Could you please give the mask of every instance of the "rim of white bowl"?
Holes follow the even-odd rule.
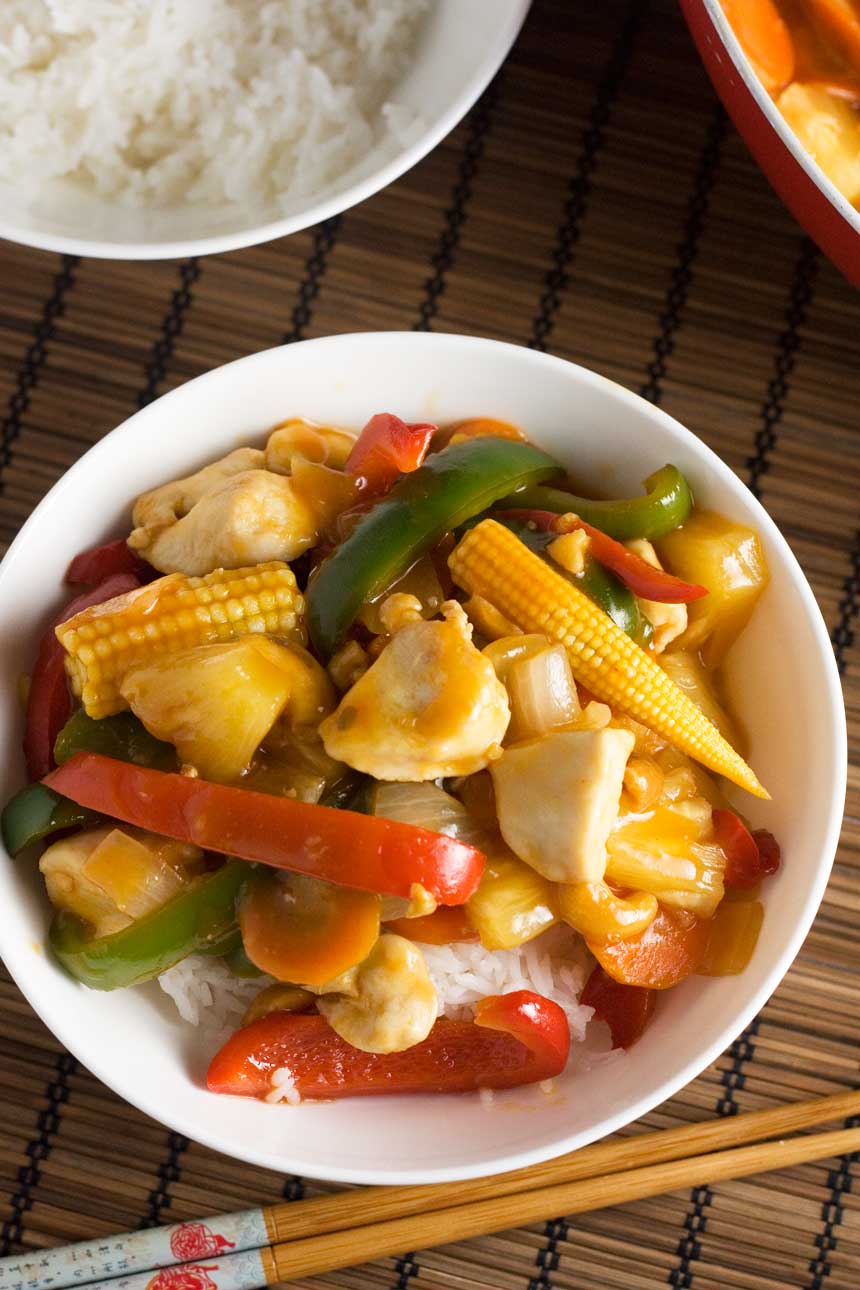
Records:
[[[31,230],[25,225],[0,218],[0,238],[41,250],[92,258],[126,260],[165,260],[214,254],[251,247],[296,233],[348,210],[391,184],[425,157],[452,131],[479,98],[498,70],[514,43],[529,11],[533,0],[514,0],[515,8],[489,39],[482,63],[435,123],[419,138],[372,174],[327,199],[317,201],[300,213],[235,232],[205,237],[151,242],[115,242],[49,234]]]
[[[830,874],[841,828],[847,782],[847,733],[841,683],[826,625],[806,577],[785,538],[760,502],[750,493],[757,526],[777,548],[817,641],[822,701],[826,702],[834,735],[836,772],[827,809],[827,824],[820,868],[815,877],[806,914],[788,933],[781,954],[761,985],[733,1021],[730,1028],[653,1092],[638,1099],[633,1104],[584,1130],[561,1136],[551,1146],[508,1152],[487,1162],[425,1170],[319,1167],[313,1159],[277,1157],[250,1145],[240,1153],[216,1132],[200,1132],[200,1126],[187,1117],[166,1115],[156,1095],[132,1097],[115,1083],[98,1059],[77,1058],[103,1083],[125,1101],[164,1126],[227,1156],[272,1170],[336,1182],[379,1185],[451,1182],[491,1175],[541,1162],[601,1139],[653,1110],[694,1079],[732,1043],[765,1005],[792,964],[819,909]],[[728,487],[746,497],[745,485],[711,448],[674,418],[614,381],[566,359],[490,338],[462,336],[450,333],[364,332],[317,338],[257,352],[215,368],[174,389],[123,422],[85,453],[58,481],[26,521],[0,565],[0,598],[5,567],[32,527],[37,527],[55,495],[74,485],[79,475],[97,460],[109,437],[137,435],[150,419],[163,416],[165,407],[187,396],[188,386],[225,379],[223,374],[238,364],[263,366],[282,350],[300,350],[307,346],[327,348],[377,346],[387,341],[443,351],[448,347],[502,350],[540,377],[541,371],[561,366],[574,370],[582,383],[605,390],[622,405],[661,421],[671,436],[681,442],[692,439],[703,456],[703,468],[713,471]],[[26,979],[7,962],[7,969],[34,1010],[69,1052],[76,1056],[77,1034],[50,1007],[45,1011],[28,990]]]
[[[856,209],[828,177],[792,129],[762,84],[732,28],[719,0],[704,0],[705,9],[736,69],[783,144],[792,154],[818,188],[851,226],[860,234],[860,210]]]

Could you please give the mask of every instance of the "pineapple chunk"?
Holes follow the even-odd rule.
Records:
[[[606,878],[618,887],[652,894],[663,904],[690,911],[703,918],[712,917],[724,894],[725,856],[713,839],[710,804],[701,797],[694,797],[657,808],[643,815],[622,818],[607,842]]]
[[[195,846],[127,826],[111,830],[89,855],[81,869],[87,879],[97,884],[124,915],[137,920],[177,895],[188,882],[202,873],[203,852]]]
[[[329,426],[319,425],[297,418],[292,418],[276,426],[269,436],[265,452],[265,466],[267,470],[286,475],[292,475],[296,459],[322,464],[335,469],[342,469],[355,445],[355,435]]]
[[[222,782],[234,781],[247,769],[256,751],[285,707],[295,721],[309,724],[319,719],[320,695],[330,685],[322,669],[305,651],[257,636],[248,636],[229,643],[200,646],[157,659],[148,665],[128,671],[120,690],[134,713],[155,736],[174,744],[182,760],[196,768],[204,778]]]
[[[467,904],[470,919],[478,933],[482,947],[490,950],[511,949],[532,939],[559,921],[554,886],[506,848],[499,846],[490,854],[478,889]]]
[[[785,119],[806,149],[831,181],[854,206],[860,204],[860,117],[850,104],[818,85],[793,83],[778,97],[777,104]]]
[[[115,902],[92,877],[85,872],[85,865],[90,857],[114,830],[108,827],[84,831],[51,844],[40,858],[39,867],[45,881],[48,898],[54,907],[68,912],[90,924],[97,936],[109,935],[130,925],[133,919],[118,908]]]
[[[705,665],[717,667],[748,621],[770,578],[761,542],[755,531],[712,512],[696,510],[682,527],[665,536],[657,544],[658,553],[664,565],[682,579],[705,586],[710,594],[688,605],[688,628],[676,641],[678,648],[694,651],[701,648]]]

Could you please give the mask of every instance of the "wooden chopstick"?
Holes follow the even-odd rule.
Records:
[[[266,1285],[319,1274],[391,1255],[488,1234],[560,1215],[581,1213],[689,1187],[764,1172],[860,1150],[860,1127],[809,1135],[686,1158],[600,1177],[593,1177],[515,1194],[497,1196],[463,1205],[391,1220],[348,1231],[339,1231],[280,1244],[261,1252]],[[253,1282],[227,1285],[218,1279],[218,1290],[252,1290]],[[123,1290],[144,1290],[131,1284]]]
[[[454,1208],[493,1196],[498,1197],[665,1162],[789,1134],[860,1113],[860,1090],[634,1136],[621,1140],[595,1144],[542,1163],[493,1176],[432,1185],[374,1187],[320,1197],[298,1203],[273,1205],[264,1211],[272,1244],[436,1209]]]
[[[254,1265],[254,1285],[261,1283],[260,1258],[281,1258],[282,1243],[308,1246],[320,1237],[345,1232],[349,1244],[357,1234],[413,1219],[421,1224],[431,1213],[445,1241],[449,1223],[480,1206],[491,1206],[479,1213],[489,1215],[493,1204],[542,1194],[552,1215],[549,1193],[593,1180],[605,1195],[610,1175],[631,1179],[647,1173],[657,1179],[655,1194],[666,1189],[652,1169],[676,1161],[686,1165],[690,1158],[715,1161],[718,1149],[738,1164],[743,1154],[727,1149],[834,1121],[860,1112],[860,1090],[818,1099],[588,1146],[557,1159],[492,1177],[426,1186],[373,1187],[133,1233],[0,1259],[0,1290],[56,1290],[121,1277],[124,1283],[145,1286],[158,1268],[166,1269],[156,1290],[169,1290],[169,1268],[196,1261],[219,1273],[231,1266],[229,1285],[239,1286],[240,1261]],[[431,1244],[433,1239],[425,1233],[401,1248]],[[205,1277],[196,1285],[186,1283],[183,1290],[212,1290]],[[830,1134],[798,1140],[816,1144],[816,1155]],[[228,1290],[228,1283],[219,1276],[218,1290]],[[577,1212],[566,1203],[557,1212]]]

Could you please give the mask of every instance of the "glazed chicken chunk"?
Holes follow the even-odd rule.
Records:
[[[442,609],[444,620],[412,620],[399,627],[376,661],[345,694],[336,710],[319,728],[328,754],[380,780],[421,781],[476,772],[498,757],[511,714],[506,691],[490,663],[472,644],[470,624],[457,602],[446,602]]]
[[[559,730],[509,748],[491,770],[501,833],[508,845],[523,860],[550,881],[569,883],[601,881],[606,868],[606,842],[617,816],[624,771],[635,740],[627,730],[605,728],[600,730]]]
[[[192,576],[207,574],[217,568],[239,568],[278,559],[290,562],[316,543],[331,512],[343,509],[351,495],[351,482],[338,471],[326,469],[322,464],[309,464],[299,450],[310,447],[302,441],[297,444],[292,437],[290,454],[273,457],[254,448],[241,448],[191,476],[174,481],[141,496],[135,504],[129,546],[162,573],[179,572]]]
[[[316,514],[306,497],[296,490],[292,479],[261,468],[264,453],[241,448],[224,459],[186,479],[174,481],[139,498],[133,511],[134,529],[129,538],[129,546],[161,572],[180,572],[190,576],[203,575],[217,568],[239,568],[276,559],[291,561],[315,542],[318,535]]]

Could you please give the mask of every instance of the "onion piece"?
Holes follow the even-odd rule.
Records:
[[[507,680],[512,712],[512,717],[507,742],[529,739],[542,735],[550,730],[569,725],[577,719],[581,710],[575,683],[564,647],[559,644],[547,648],[534,655],[517,660],[511,667]]]
[[[433,783],[424,781],[411,783],[389,782],[377,784],[371,794],[372,814],[450,836],[464,843],[485,851],[493,835],[473,819],[462,803]]]

